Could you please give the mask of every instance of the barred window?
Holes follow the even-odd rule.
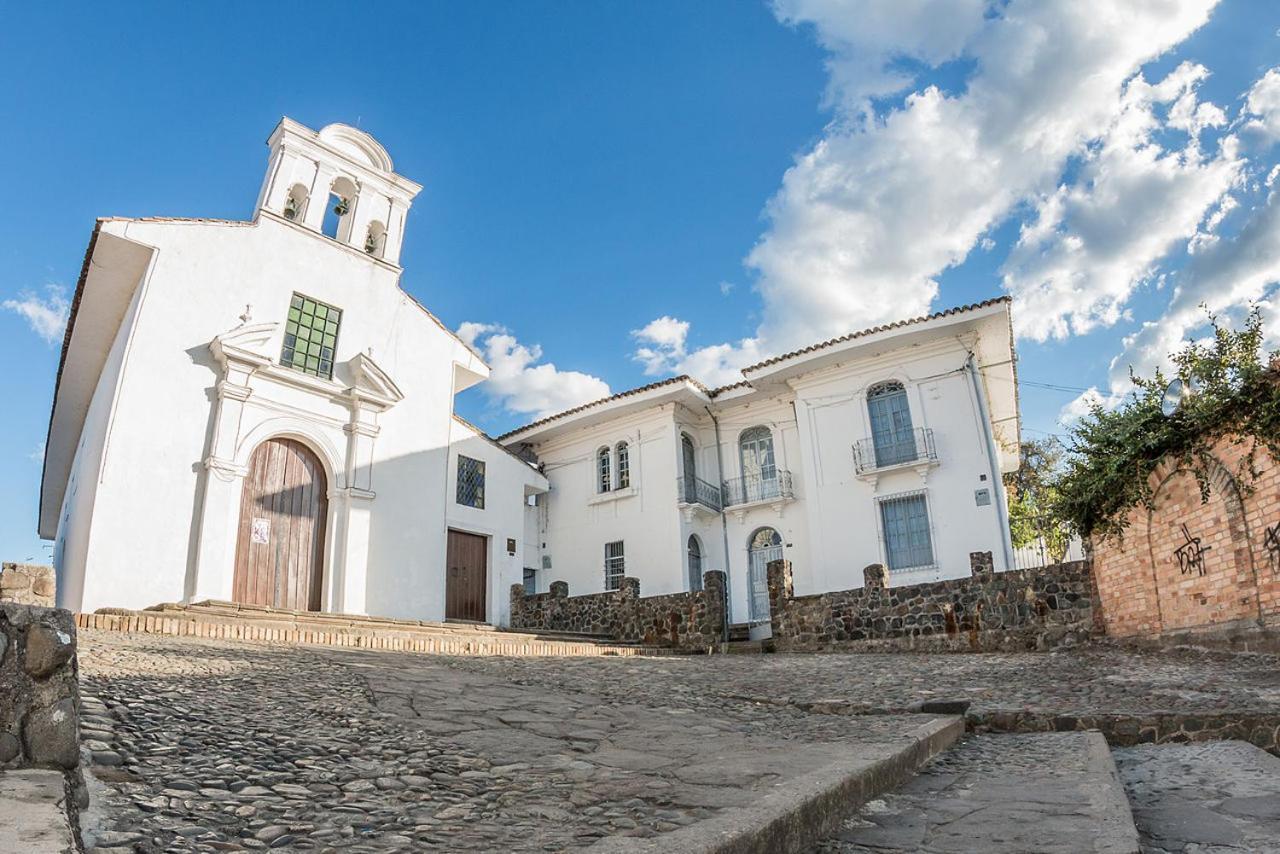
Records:
[[[597,456],[598,492],[603,493],[609,492],[611,488],[611,468],[610,449],[607,447],[599,449]]]
[[[485,463],[459,454],[458,461],[457,484],[457,494],[456,499],[458,504],[484,510],[485,468]]]
[[[292,296],[286,324],[281,364],[326,379],[332,379],[334,356],[342,313],[339,309],[296,293]]]
[[[880,512],[889,571],[931,566],[934,562],[926,497],[922,492],[889,497],[880,501]]]
[[[630,485],[629,448],[628,443],[624,441],[619,443],[616,447],[617,463],[617,489],[627,489]]]
[[[613,591],[621,588],[621,583],[625,573],[624,541],[605,543],[605,559],[604,563],[605,591]]]

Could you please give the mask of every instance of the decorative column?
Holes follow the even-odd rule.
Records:
[[[240,326],[215,338],[209,345],[212,354],[222,367],[223,375],[216,385],[217,398],[213,415],[213,432],[208,455],[204,460],[204,488],[199,508],[199,536],[194,559],[194,583],[190,590],[190,598],[231,600],[242,487],[247,468],[235,461],[238,432],[245,403],[253,393],[248,380],[258,368],[271,362],[270,358],[254,350],[271,340],[278,326],[274,323],[251,324],[248,306]]]

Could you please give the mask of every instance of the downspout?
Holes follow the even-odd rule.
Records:
[[[1012,547],[1007,503],[997,461],[997,450],[984,394],[972,351],[965,362],[965,369],[970,375],[977,404],[980,424],[987,447],[990,477],[991,476],[999,527],[1006,570],[1015,569]]]
[[[717,419],[708,406],[703,406],[713,423],[716,446],[718,476],[721,481],[721,506],[719,513],[722,525],[722,533],[725,561],[724,571],[725,579],[725,619],[722,632],[723,642],[728,643],[731,604],[732,600],[731,595],[729,541],[727,530],[727,519],[724,507],[724,484],[720,426]]]

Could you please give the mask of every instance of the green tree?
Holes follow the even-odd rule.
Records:
[[[1065,557],[1072,535],[1070,528],[1057,514],[1057,486],[1055,482],[1060,470],[1066,448],[1057,438],[1049,437],[1045,439],[1024,441],[1020,447],[1020,468],[1004,477],[1009,501],[1011,537],[1014,548],[1042,545],[1048,563],[1058,563]]]
[[[1211,313],[1207,319],[1214,333],[1208,339],[1191,343],[1171,356],[1175,374],[1191,391],[1170,416],[1161,409],[1169,379],[1161,370],[1148,379],[1130,373],[1136,389],[1118,406],[1109,410],[1098,404],[1071,428],[1067,459],[1055,483],[1054,512],[1083,536],[1115,537],[1122,535],[1128,511],[1136,505],[1152,506],[1150,475],[1163,458],[1171,457],[1195,474],[1205,501],[1209,494],[1209,474],[1213,445],[1225,438],[1250,445],[1233,476],[1247,490],[1257,475],[1256,450],[1259,443],[1280,459],[1280,375],[1264,361],[1262,322],[1256,307],[1237,331],[1225,326]]]

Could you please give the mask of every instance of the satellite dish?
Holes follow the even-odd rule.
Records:
[[[1199,376],[1195,374],[1192,374],[1188,376],[1186,384],[1187,393],[1192,394],[1197,394],[1201,392],[1203,388],[1203,382]]]
[[[1183,401],[1188,395],[1188,390],[1181,379],[1174,379],[1167,386],[1161,401],[1161,411],[1167,417],[1172,416],[1177,410]]]

